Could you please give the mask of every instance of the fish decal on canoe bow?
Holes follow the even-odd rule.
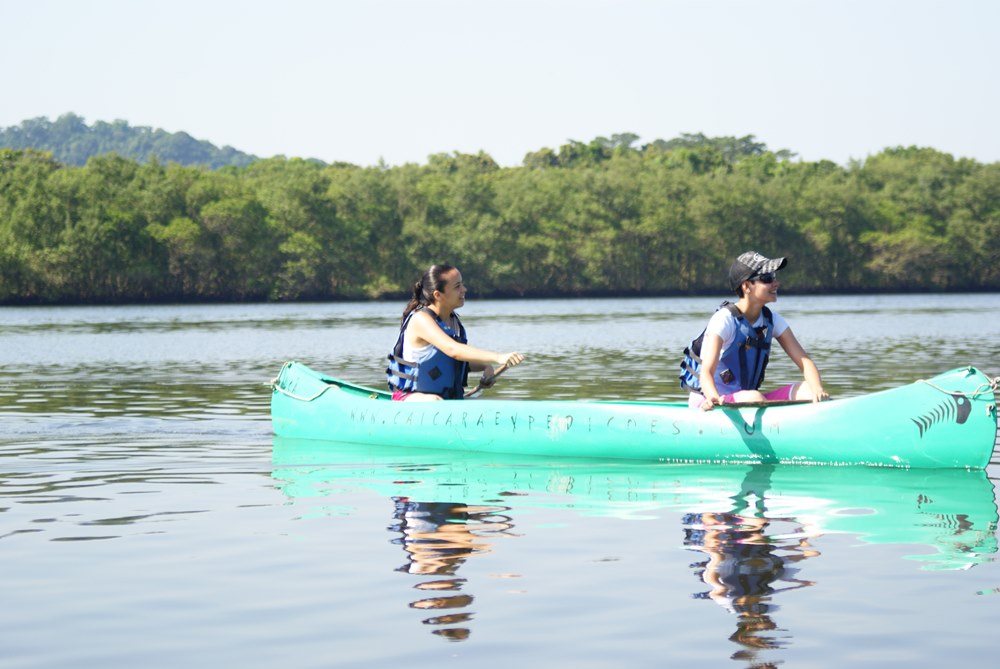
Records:
[[[969,398],[961,394],[951,394],[934,408],[917,418],[910,419],[918,426],[921,439],[932,426],[943,421],[953,421],[958,424],[964,424],[970,415],[971,405]]]

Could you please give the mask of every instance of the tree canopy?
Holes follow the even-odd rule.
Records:
[[[197,165],[215,169],[227,166],[246,166],[257,158],[228,146],[219,148],[207,141],[197,140],[184,132],[170,132],[143,126],[133,127],[121,119],[111,123],[99,121],[88,127],[83,118],[72,113],[66,113],[53,122],[44,117],[24,121],[20,125],[0,129],[0,148],[25,148],[51,152],[56,160],[67,165],[82,166],[93,156],[112,153],[143,163],[155,159],[161,162],[174,162],[184,165]]]
[[[663,295],[726,292],[725,276],[731,259],[748,248],[791,258],[782,276],[787,289],[802,291],[1000,290],[1000,163],[983,164],[926,148],[898,146],[844,167],[828,161],[795,162],[788,151],[773,152],[752,137],[715,139],[693,134],[637,146],[637,136],[627,133],[530,152],[519,167],[500,167],[488,154],[441,153],[421,165],[359,167],[279,157],[216,170],[153,160],[142,162],[113,154],[92,157],[82,166],[67,165],[47,153],[26,149],[0,149],[0,303],[72,303],[160,301],[365,299],[402,296],[428,265],[445,261],[460,267],[477,296]]]

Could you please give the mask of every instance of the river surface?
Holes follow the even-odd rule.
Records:
[[[643,465],[342,447],[274,439],[269,426],[270,381],[290,358],[357,383],[382,387],[386,353],[395,339],[401,303],[0,308],[0,630],[0,668],[407,667],[887,667],[996,667],[1000,593],[997,524],[998,454],[985,472],[804,467]],[[597,300],[476,301],[472,295],[462,314],[473,344],[495,350],[524,352],[529,360],[500,378],[492,397],[683,399],[676,382],[680,351],[701,330],[720,298]],[[827,389],[836,398],[887,388],[967,364],[1000,376],[1000,294],[782,297],[776,306],[821,368]],[[796,380],[792,365],[780,354],[767,371],[771,384]]]

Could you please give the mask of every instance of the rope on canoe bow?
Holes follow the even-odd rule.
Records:
[[[317,393],[310,397],[305,397],[294,394],[285,389],[278,384],[278,377],[272,380],[271,385],[272,389],[280,392],[293,399],[306,402],[310,402],[322,396],[327,390],[336,387],[334,384],[329,384],[324,387]]]
[[[963,395],[973,399],[985,394],[994,395],[1000,385],[1000,376],[991,379],[988,383],[983,383],[972,392],[968,393],[957,391],[948,390],[923,379],[918,381],[928,385],[944,393],[951,395]]]

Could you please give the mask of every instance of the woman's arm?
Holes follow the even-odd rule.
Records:
[[[428,344],[432,345],[452,358],[467,362],[477,367],[481,365],[477,371],[483,371],[487,365],[501,365],[514,366],[524,360],[524,356],[517,352],[499,353],[473,347],[456,341],[447,335],[430,315],[424,312],[417,312],[411,319],[406,332],[406,336],[413,347],[419,348]]]
[[[704,402],[701,408],[706,409],[723,403],[719,394],[714,380],[722,345],[722,339],[719,335],[706,332],[703,338],[700,356],[702,360],[699,376],[701,391],[706,400],[707,406]]]
[[[814,362],[798,341],[789,326],[777,339],[780,344],[790,358],[802,372],[806,383],[812,391],[813,401],[821,401],[829,399],[829,396],[823,388],[820,374]]]

